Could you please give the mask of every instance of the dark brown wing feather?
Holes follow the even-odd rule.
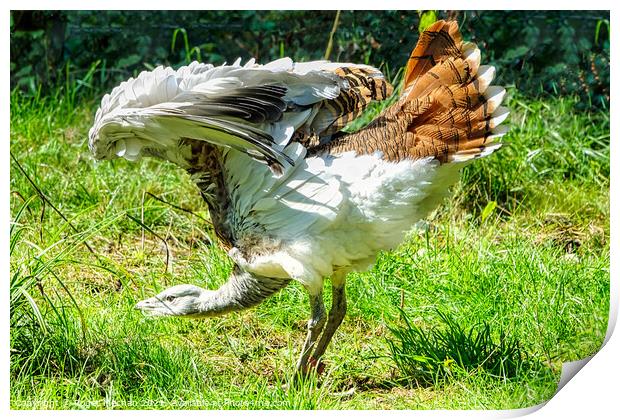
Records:
[[[342,89],[340,95],[334,99],[324,101],[319,111],[311,124],[309,132],[320,137],[329,135],[339,131],[352,121],[361,115],[372,101],[380,101],[388,98],[393,93],[393,87],[384,78],[382,74],[365,67],[344,67],[334,70],[336,74],[346,80],[348,88]]]

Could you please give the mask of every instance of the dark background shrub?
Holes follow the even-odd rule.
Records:
[[[33,92],[41,85],[44,91],[52,86],[61,85],[69,79],[79,80],[90,71],[96,71],[89,81],[107,89],[130,76],[160,64],[177,66],[195,59],[215,64],[253,57],[263,63],[286,55],[298,60],[323,59],[336,11],[11,11],[11,87]],[[579,95],[584,106],[609,104],[609,11],[439,11],[439,18],[458,18],[466,39],[476,42],[482,48],[484,60],[498,66],[498,83],[514,87],[526,95]],[[417,39],[419,18],[417,11],[341,11],[330,59],[374,64],[393,78],[404,64]]]

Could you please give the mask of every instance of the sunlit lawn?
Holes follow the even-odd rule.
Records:
[[[609,290],[609,112],[576,112],[574,100],[510,98],[512,129],[502,150],[468,168],[452,199],[410,234],[409,240],[395,251],[381,255],[373,271],[348,276],[348,315],[327,352],[325,374],[297,388],[288,387],[309,314],[306,292],[295,283],[254,310],[206,320],[147,319],[132,309],[135,302],[175,283],[191,283],[214,289],[225,280],[232,266],[225,253],[212,244],[206,208],[188,176],[169,164],[151,160],[132,164],[124,161],[94,162],[85,143],[95,105],[72,100],[61,92],[54,97],[27,99],[15,93],[11,98],[11,152],[32,181],[11,161],[11,407],[16,408],[407,408],[517,408],[538,404],[554,394],[562,362],[582,358],[597,351],[606,332]],[[499,365],[477,356],[504,354]]]

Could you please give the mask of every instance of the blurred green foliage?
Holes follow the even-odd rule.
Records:
[[[92,75],[86,83],[107,89],[130,76],[160,64],[177,66],[195,60],[215,63],[232,62],[238,57],[264,62],[287,55],[296,60],[323,59],[336,11],[11,11],[11,86],[32,92],[72,81],[81,81],[89,71]],[[475,41],[483,51],[483,60],[498,66],[498,83],[514,87],[528,95],[579,95],[585,107],[593,104],[607,106],[609,99],[609,11],[439,11],[437,18],[456,18],[460,22],[465,39]],[[421,16],[415,11],[342,11],[333,41],[332,60],[372,64],[381,68],[392,79],[404,64],[417,39]]]

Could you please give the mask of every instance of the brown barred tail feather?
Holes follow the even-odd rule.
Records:
[[[474,44],[463,42],[456,22],[438,21],[426,30],[421,36],[410,58],[405,75],[405,86],[399,104],[405,109],[421,102],[430,104],[422,113],[418,113],[407,130],[416,140],[414,147],[429,150],[435,149],[436,157],[441,161],[466,161],[476,157],[487,155],[501,146],[501,144],[493,142],[507,131],[500,125],[508,115],[508,109],[499,106],[505,94],[505,89],[497,86],[489,86],[495,75],[495,69],[491,66],[480,66],[480,51]]]
[[[442,162],[460,162],[488,154],[501,146],[494,141],[507,131],[500,125],[508,114],[508,109],[499,106],[506,91],[500,86],[489,86],[495,74],[493,66],[480,66],[480,51],[474,44],[463,42],[456,22],[439,21],[429,27],[421,36],[410,58],[406,69],[403,90],[397,103],[388,108],[367,127],[356,133],[340,136],[328,143],[318,147],[311,152],[336,154],[348,151],[355,151],[359,154],[382,152],[385,159],[396,161],[409,158],[435,157]]]
[[[405,73],[405,79],[404,84],[406,90],[413,88],[417,85],[422,75],[439,63],[443,62],[450,58],[459,58],[461,55],[461,49],[463,42],[460,34],[456,22],[437,21],[429,27],[421,34],[417,44],[410,56]]]

